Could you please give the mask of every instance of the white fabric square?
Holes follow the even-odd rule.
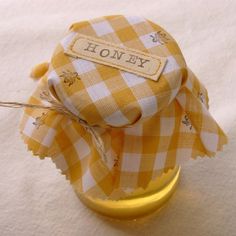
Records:
[[[90,153],[90,149],[89,146],[86,141],[82,138],[80,138],[75,144],[74,142],[74,146],[78,154],[80,160],[81,160],[85,157]]]
[[[157,111],[157,98],[155,96],[151,96],[149,97],[143,98],[138,100],[139,105],[141,106],[142,112],[142,117],[145,117],[150,116],[156,113]]]
[[[136,16],[129,16],[124,18],[128,19],[126,20],[132,25],[137,24],[145,21],[145,18]]]
[[[121,73],[120,71],[121,75],[126,83],[129,87],[132,87],[138,84],[145,82],[145,79],[142,77],[136,75],[132,73],[121,71]]]
[[[103,22],[93,23],[92,26],[98,36],[100,36],[114,32],[114,30],[110,24],[106,21],[101,21]]]
[[[152,36],[156,36],[155,35],[156,32],[151,32],[153,33],[148,33],[150,34],[143,35],[139,37],[141,41],[147,49],[161,45],[161,43],[157,40],[158,41],[154,41]]]
[[[68,166],[63,155],[61,154],[59,155],[55,158],[53,159],[53,163],[54,161],[57,167],[58,168],[62,171],[66,171],[68,168]]]
[[[67,49],[69,45],[72,41],[74,37],[76,34],[76,32],[72,32],[70,33],[66,36],[60,41],[61,44],[65,51]]]
[[[50,147],[54,139],[56,133],[54,129],[50,128],[49,127],[47,134],[42,141],[42,144],[45,146]]]
[[[108,124],[115,126],[121,126],[126,124],[128,124],[126,123],[130,121],[125,117],[121,111],[117,111],[113,113],[109,116],[104,119]]]
[[[204,145],[209,151],[216,152],[218,143],[218,135],[214,133],[205,132],[201,132],[200,135],[202,141]]]
[[[162,73],[165,74],[172,72],[176,70],[179,70],[180,68],[178,64],[173,56],[170,56],[166,58],[167,60],[166,64]]]
[[[167,154],[167,152],[159,152],[161,153],[157,153],[156,158],[155,156],[154,170],[164,169],[163,168],[165,167],[165,163]]]
[[[56,70],[52,70],[48,75],[47,78],[48,76],[48,82],[49,86],[55,86],[59,84],[60,83],[60,79],[58,75],[55,71]]]
[[[32,134],[35,129],[35,127],[33,123],[35,122],[35,119],[31,118],[33,117],[27,116],[27,121],[24,128],[22,132],[24,132],[22,133],[29,137],[31,137]]]
[[[88,190],[92,187],[96,185],[96,183],[91,173],[89,167],[84,175],[83,174],[82,180],[82,184],[83,190],[84,192]]]
[[[108,96],[111,95],[111,94],[109,90],[104,82],[100,82],[96,84],[87,88],[87,91],[89,95],[93,101],[94,102],[98,100]]]
[[[141,158],[141,154],[131,153],[123,153],[122,160],[122,171],[138,172],[140,167]]]
[[[160,120],[160,135],[163,136],[168,136],[172,135],[174,130],[175,124],[175,118],[171,117],[161,117]]]
[[[72,63],[76,70],[76,72],[80,75],[91,71],[96,69],[95,65],[93,65],[95,64],[87,60],[81,59],[75,59]]]

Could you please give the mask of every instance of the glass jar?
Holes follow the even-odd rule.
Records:
[[[136,190],[131,194],[127,197],[123,198],[119,200],[104,200],[90,197],[80,193],[76,192],[81,201],[87,206],[93,210],[101,214],[111,217],[121,219],[130,219],[140,217],[150,213],[162,207],[164,203],[168,200],[176,188],[179,179],[180,173],[180,166],[176,166],[175,168],[171,169],[167,172],[158,177],[154,180],[150,182],[148,186],[145,190],[140,188]]]

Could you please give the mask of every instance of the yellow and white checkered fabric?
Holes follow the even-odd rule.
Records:
[[[40,97],[42,90],[47,89],[70,111],[84,119],[91,125],[100,125],[96,129],[104,141],[107,158],[106,162],[102,160],[93,143],[91,135],[79,123],[51,110],[26,108],[20,124],[20,131],[25,142],[33,153],[41,158],[51,157],[53,161],[74,187],[79,191],[94,197],[116,199],[128,194],[138,187],[146,187],[149,182],[165,171],[191,158],[207,156],[211,157],[227,143],[227,137],[209,112],[208,97],[207,90],[186,65],[184,58],[176,42],[163,28],[141,17],[127,17],[118,15],[103,17],[73,24],[70,28],[69,32],[61,41],[56,48],[51,59],[49,70],[40,81],[29,102],[35,104],[46,104]],[[72,58],[64,53],[70,43],[78,33],[100,38],[123,46],[132,48],[167,58],[167,63],[158,81],[153,81],[118,69],[82,59]]]

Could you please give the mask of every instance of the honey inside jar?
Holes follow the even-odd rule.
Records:
[[[118,200],[104,200],[87,196],[76,191],[77,194],[83,203],[93,210],[103,215],[108,216],[113,218],[124,219],[132,219],[144,216],[162,207],[165,203],[171,196],[175,190],[177,186],[180,176],[180,167],[176,166],[174,169],[170,169],[167,173],[165,173],[158,177],[154,180],[150,182],[148,186],[145,190],[140,188],[136,190],[129,196],[125,198]]]

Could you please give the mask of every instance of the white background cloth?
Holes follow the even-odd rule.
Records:
[[[131,222],[110,220],[99,216],[86,208],[77,198],[71,187],[49,159],[42,161],[28,152],[20,137],[17,127],[23,110],[0,108],[0,235],[4,236],[53,235],[97,235],[171,235],[192,236],[199,235],[230,236],[236,234],[236,159],[234,153],[236,146],[236,82],[235,78],[236,68],[236,1],[207,0],[195,1],[148,0],[142,1],[81,0],[73,1],[63,0],[59,1],[47,0],[30,1],[26,0],[0,0],[0,7],[0,100],[26,101],[38,82],[28,79],[31,67],[40,62],[49,60],[50,56],[56,45],[66,32],[71,23],[104,15],[118,14],[139,15],[149,18],[166,29],[178,42],[186,59],[188,65],[208,89],[210,100],[210,112],[229,137],[229,144],[225,147],[223,152],[218,152],[215,158],[191,160],[183,166],[181,180],[177,190],[166,206],[159,213],[154,216]]]

